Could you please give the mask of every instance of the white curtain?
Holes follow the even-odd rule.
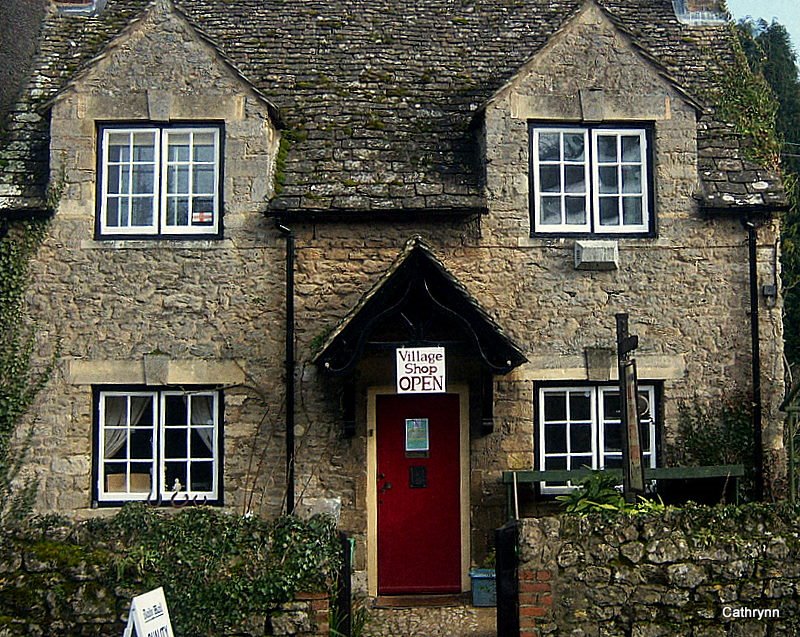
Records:
[[[213,396],[207,395],[193,395],[191,399],[191,424],[199,427],[195,429],[203,442],[211,453],[213,458],[213,451],[214,417],[213,410],[215,401]]]
[[[152,396],[106,396],[105,403],[104,438],[104,458],[108,459],[120,450],[126,441],[129,428],[138,424],[148,407],[152,408]],[[130,404],[130,415],[128,419],[128,408]]]

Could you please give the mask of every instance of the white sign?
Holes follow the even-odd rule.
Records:
[[[397,388],[397,394],[416,393],[442,393],[446,392],[445,371],[445,347],[423,347],[421,348],[400,348],[396,350]]]
[[[122,637],[131,637],[135,634],[139,637],[174,637],[163,589],[160,587],[152,591],[133,598],[127,624]]]

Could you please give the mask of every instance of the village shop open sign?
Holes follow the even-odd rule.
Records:
[[[442,393],[446,392],[445,365],[445,347],[422,347],[420,348],[400,348],[396,350],[397,388],[397,394]]]

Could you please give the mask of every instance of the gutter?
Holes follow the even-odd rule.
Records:
[[[294,281],[295,259],[295,236],[293,230],[279,222],[275,224],[286,239],[286,314],[285,337],[285,384],[286,406],[286,513],[293,516],[295,507],[295,363],[294,340]]]
[[[762,409],[761,373],[759,322],[759,297],[757,267],[757,227],[752,220],[745,220],[744,225],[748,234],[749,274],[750,316],[752,361],[752,419],[754,434],[755,495],[757,500],[763,500],[764,495]]]

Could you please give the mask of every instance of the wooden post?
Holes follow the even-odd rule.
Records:
[[[639,427],[638,400],[638,390],[635,359],[629,354],[638,346],[638,337],[630,335],[628,331],[628,315],[624,313],[616,314],[618,367],[619,373],[621,431],[622,437],[623,493],[626,502],[631,503],[636,502],[636,495],[644,495],[644,470]]]

